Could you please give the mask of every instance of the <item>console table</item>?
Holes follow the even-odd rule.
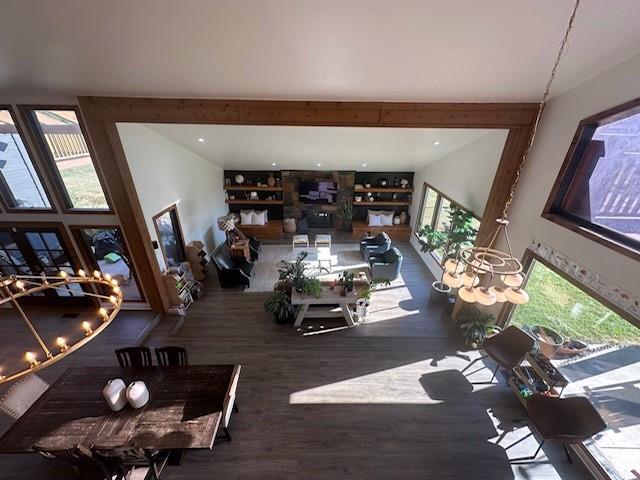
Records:
[[[333,291],[329,286],[323,286],[323,292],[320,298],[317,298],[293,291],[291,297],[291,303],[294,305],[300,305],[300,309],[293,327],[299,327],[305,318],[319,318],[338,317],[343,316],[348,326],[355,326],[350,306],[355,304],[357,299],[357,294],[355,289],[344,296],[340,296],[340,289],[337,285]]]

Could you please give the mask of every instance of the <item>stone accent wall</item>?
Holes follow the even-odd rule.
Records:
[[[317,171],[311,170],[307,171],[301,170],[287,171],[281,170],[283,190],[283,210],[284,218],[292,218],[300,219],[304,210],[309,215],[319,211],[328,212],[334,215],[336,229],[342,227],[342,219],[337,214],[338,207],[345,201],[349,203],[353,203],[353,191],[355,179],[355,171]],[[298,195],[298,187],[300,183],[306,181],[333,181],[337,186],[337,195],[335,204],[328,204],[306,205],[300,202]]]

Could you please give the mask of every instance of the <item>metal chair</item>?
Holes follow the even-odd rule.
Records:
[[[542,439],[535,453],[530,456],[510,459],[510,462],[530,462],[536,458],[545,441],[554,441],[562,444],[568,461],[572,463],[567,444],[577,444],[583,442],[605,429],[607,425],[588,399],[584,397],[577,397],[561,398],[535,394],[527,399],[527,409],[531,423]]]
[[[174,366],[185,366],[189,364],[186,348],[174,346],[166,346],[164,347],[156,348],[155,351],[158,365],[163,367]]]
[[[152,358],[151,351],[148,347],[141,346],[137,347],[129,347],[115,350],[116,355],[120,366],[124,368],[133,367],[148,367],[152,366]]]
[[[52,460],[58,461],[67,464],[73,471],[76,479],[83,478],[84,472],[90,469],[99,468],[105,479],[111,478],[114,469],[109,467],[104,463],[94,456],[90,450],[80,445],[67,449],[53,450],[35,445],[33,449],[37,453],[43,457]]]
[[[157,450],[147,450],[133,446],[113,447],[94,446],[91,450],[95,456],[105,462],[111,462],[117,466],[116,480],[123,480],[127,478],[131,470],[137,468],[145,468],[149,470],[143,478],[153,480],[158,480],[167,458],[167,452],[161,452]]]
[[[520,364],[525,356],[534,347],[534,339],[529,335],[516,326],[510,325],[499,333],[490,337],[486,338],[482,345],[482,350],[497,364],[490,381],[485,383],[492,383],[500,366],[509,371]]]

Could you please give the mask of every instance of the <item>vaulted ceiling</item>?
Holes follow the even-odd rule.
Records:
[[[541,95],[574,0],[455,0],[267,0],[4,0],[0,9],[0,100],[16,95],[114,95],[286,99],[453,101],[533,101]],[[583,0],[573,35],[554,88],[556,95],[640,51],[640,2],[633,0]]]

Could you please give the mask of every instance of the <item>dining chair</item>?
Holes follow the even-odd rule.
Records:
[[[497,364],[494,370],[490,381],[486,383],[492,384],[500,366],[508,371],[520,364],[526,355],[534,346],[534,339],[524,331],[514,325],[510,325],[499,333],[485,339],[482,345],[482,350]]]
[[[231,441],[232,439],[229,429],[230,420],[232,412],[239,413],[239,410],[236,403],[236,393],[239,377],[239,375],[236,375],[233,380],[231,384],[223,405],[222,418],[222,424],[224,435],[227,440]]]
[[[189,364],[186,348],[174,346],[166,346],[164,347],[156,348],[155,351],[158,365],[163,367],[174,366],[185,366]]]
[[[166,461],[168,453],[157,450],[147,450],[133,446],[114,447],[94,445],[91,450],[96,457],[100,459],[105,463],[110,462],[116,465],[116,472],[115,480],[123,480],[129,477],[130,472],[135,469],[147,469],[146,473],[139,478],[154,480],[159,480],[160,475]]]
[[[89,449],[80,445],[66,449],[52,449],[41,447],[36,445],[32,448],[35,452],[48,459],[58,461],[67,465],[72,469],[76,478],[81,479],[87,470],[92,470],[99,469],[105,479],[110,479],[114,471],[114,468],[109,468],[107,464],[95,457]]]
[[[115,353],[118,359],[119,365],[124,368],[131,367],[148,367],[152,366],[152,358],[151,351],[148,347],[140,346],[135,347],[128,347],[115,350]]]

